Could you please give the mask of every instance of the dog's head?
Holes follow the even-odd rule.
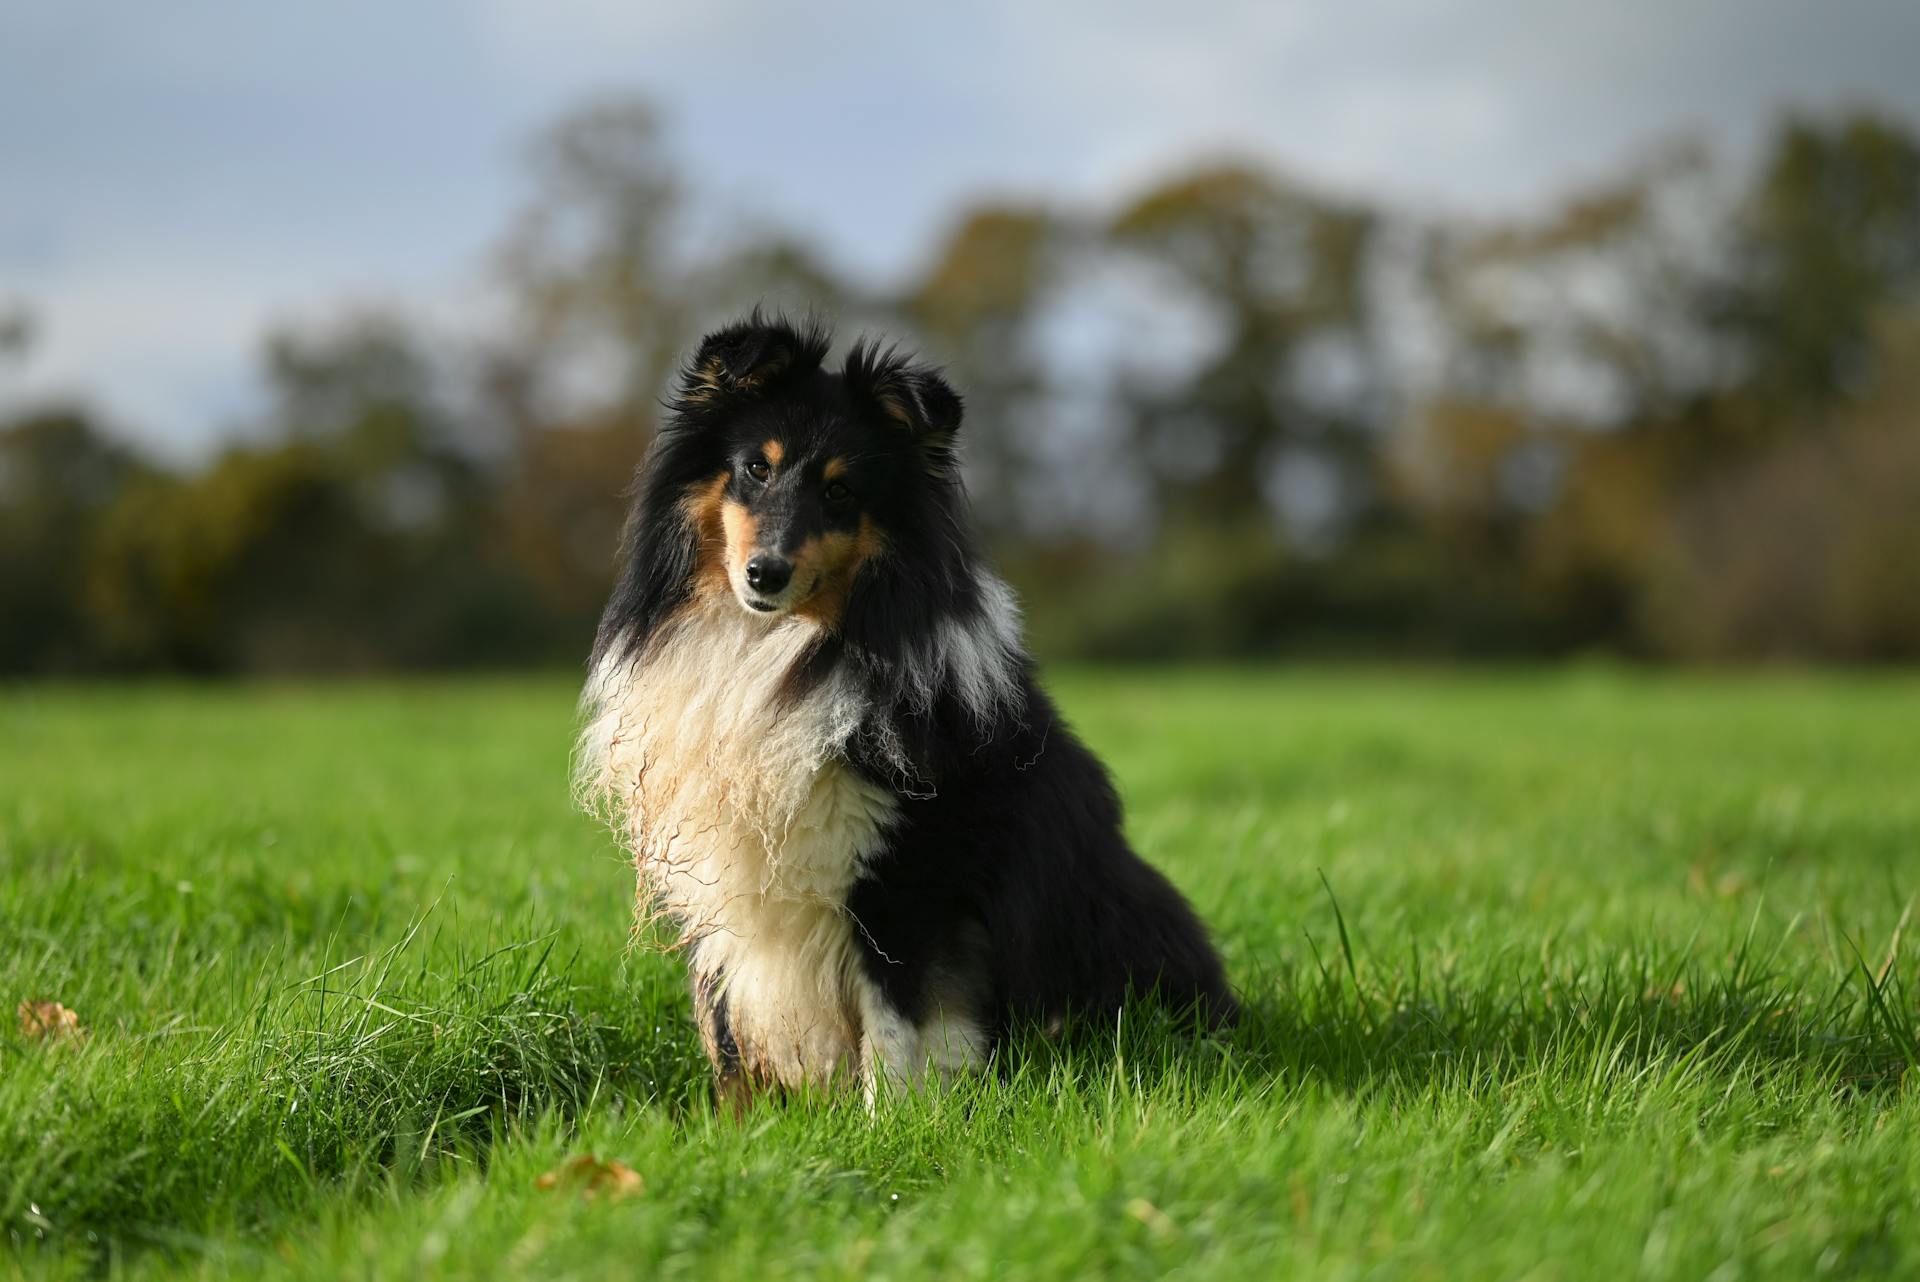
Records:
[[[700,590],[729,594],[743,609],[770,616],[792,613],[837,629],[863,568],[887,553],[896,533],[923,516],[929,498],[950,496],[957,482],[953,442],[962,414],[961,400],[939,375],[892,350],[857,343],[837,372],[823,367],[829,340],[823,329],[757,316],[707,335],[681,373],[663,443],[678,457],[678,510],[699,541],[693,570]]]

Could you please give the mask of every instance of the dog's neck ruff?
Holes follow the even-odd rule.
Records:
[[[677,921],[683,938],[755,928],[754,903],[805,901],[839,910],[863,863],[876,852],[899,804],[893,792],[857,775],[845,762],[855,736],[907,780],[914,773],[898,752],[893,717],[925,711],[948,692],[981,724],[1018,711],[1020,654],[1017,612],[1011,592],[997,578],[981,575],[982,612],[971,622],[946,621],[903,657],[887,690],[874,689],[858,656],[846,656],[805,680],[796,679],[825,637],[817,624],[787,615],[767,620],[723,597],[697,596],[640,644],[618,637],[597,663],[582,697],[587,720],[578,747],[574,777],[583,801],[606,816],[634,855],[646,909]]]

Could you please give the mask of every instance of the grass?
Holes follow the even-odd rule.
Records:
[[[1096,1275],[1589,1278],[1836,1277],[1920,1270],[1915,951],[1907,916],[1920,871],[1920,680],[1656,677],[1579,670],[1533,675],[1074,673],[1056,683],[1064,704],[1121,780],[1134,837],[1212,920],[1250,1013],[1229,1039],[1192,1043],[1144,1016],[1018,1049],[994,1075],[867,1113],[855,1103],[819,1099],[716,1115],[673,962],[629,945],[630,878],[607,839],[568,809],[564,772],[573,694],[554,681],[293,687],[16,689],[0,696],[0,1266],[30,1276],[270,1274],[317,1277],[1082,1277]],[[537,1187],[539,1175],[584,1152],[639,1171],[646,1191],[621,1200]],[[61,1000],[91,1029],[83,1044],[37,1044],[11,1028],[18,999]]]

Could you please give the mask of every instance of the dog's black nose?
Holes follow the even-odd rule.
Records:
[[[790,562],[777,556],[763,554],[750,557],[745,566],[745,576],[749,586],[759,592],[769,595],[776,595],[784,589],[791,580],[793,567]]]

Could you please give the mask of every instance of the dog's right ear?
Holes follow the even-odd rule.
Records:
[[[831,339],[825,328],[811,320],[799,326],[779,316],[764,318],[757,310],[748,318],[707,335],[679,374],[675,407],[684,414],[702,416],[766,392],[786,380],[812,372],[825,357]]]

